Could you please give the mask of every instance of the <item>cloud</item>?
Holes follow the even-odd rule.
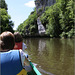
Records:
[[[35,3],[34,0],[30,1],[29,2],[24,4],[26,6],[31,7],[35,7]]]

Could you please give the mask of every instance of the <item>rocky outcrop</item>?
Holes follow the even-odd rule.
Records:
[[[38,33],[42,35],[45,34],[45,28],[42,24],[39,17],[37,19],[38,29]]]
[[[54,4],[56,1],[54,0],[35,0],[36,10],[38,16],[37,20],[38,30],[38,34],[42,34],[40,35],[44,34],[43,35],[45,34],[45,29],[43,25],[41,24],[40,17],[45,10],[46,5],[47,6],[50,6]]]
[[[35,2],[37,14],[41,15],[45,10],[46,5],[47,6],[50,6],[54,4],[56,1],[57,0],[35,0]]]

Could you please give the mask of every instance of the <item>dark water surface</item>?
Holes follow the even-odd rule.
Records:
[[[57,39],[43,38],[27,38],[29,39],[24,39],[24,41],[26,44],[28,48],[26,49],[28,50],[26,50],[29,56],[29,58],[34,64],[35,62],[35,65],[42,74],[43,75],[74,75],[74,39]]]

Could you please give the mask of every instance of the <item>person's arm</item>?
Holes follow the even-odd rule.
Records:
[[[25,43],[23,42],[22,50],[25,51],[23,50],[27,49],[27,47]]]
[[[21,60],[23,68],[25,68],[26,71],[29,72],[33,69],[32,68],[30,65],[30,62],[25,55],[25,53],[21,50],[20,49]]]

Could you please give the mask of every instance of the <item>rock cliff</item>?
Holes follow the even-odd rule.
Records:
[[[45,11],[45,7],[48,6],[54,5],[53,4],[57,1],[55,0],[35,0],[36,10],[39,15],[40,15]]]
[[[38,17],[37,20],[38,30],[38,34],[42,34],[40,35],[44,34],[43,35],[45,34],[45,29],[40,20],[40,18],[41,14],[45,11],[45,7],[48,6],[54,5],[53,4],[57,1],[53,0],[35,0],[36,9]]]

